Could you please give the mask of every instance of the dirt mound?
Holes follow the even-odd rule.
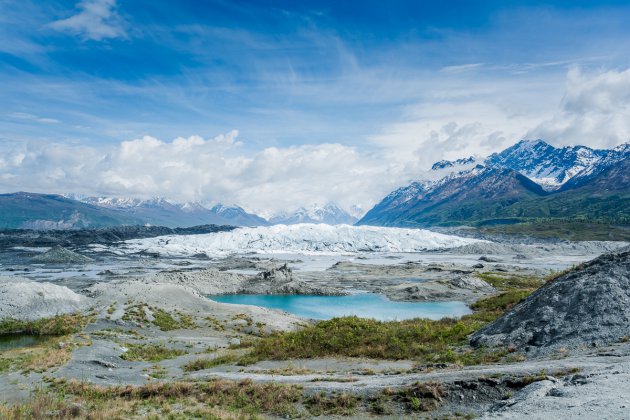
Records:
[[[626,247],[618,251],[603,255],[582,265],[546,284],[503,316],[475,333],[471,338],[471,345],[476,346],[514,346],[519,349],[532,350],[543,352],[560,347],[571,348],[598,345],[619,341],[623,337],[630,336],[630,247]]]
[[[65,286],[60,286],[49,283],[40,283],[17,277],[0,277],[0,320],[7,318],[23,320],[32,320],[45,317],[49,317],[61,314],[77,312],[87,310],[90,304],[90,300],[84,296],[76,294]]]
[[[82,255],[59,246],[54,246],[54,247],[42,254],[32,258],[32,262],[37,263],[51,263],[74,264],[82,264],[94,261],[90,258]]]

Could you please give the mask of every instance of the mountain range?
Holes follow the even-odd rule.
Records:
[[[322,207],[314,206],[299,209],[294,212],[276,215],[269,221],[238,206],[218,204],[208,207],[198,202],[177,203],[163,198],[144,199],[117,197],[91,197],[72,194],[60,195],[20,192],[8,194],[0,194],[0,229],[24,228],[29,229],[61,229],[94,228],[124,225],[143,225],[162,226],[172,228],[183,228],[210,224],[236,226],[266,226],[272,224],[319,223],[332,224],[352,224],[358,220],[351,216],[337,205],[330,203]]]
[[[433,165],[432,171],[446,174],[436,180],[417,181],[392,192],[366,214],[358,223],[364,225],[400,226],[445,226],[468,225],[477,226],[540,220],[574,220],[626,224],[630,223],[630,142],[608,150],[597,150],[582,146],[556,148],[542,140],[523,140],[509,148],[483,159],[473,157],[451,161],[440,161]]]

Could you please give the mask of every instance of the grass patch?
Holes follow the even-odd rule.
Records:
[[[495,296],[487,298],[483,298],[474,303],[470,307],[476,312],[468,317],[475,318],[482,321],[489,322],[497,318],[506,311],[512,308],[516,304],[531,294],[532,290],[524,290],[512,289]]]
[[[179,328],[179,322],[172,317],[169,313],[165,311],[160,309],[153,310],[153,318],[154,316],[153,324],[155,325],[163,331],[167,331],[174,330]]]
[[[317,393],[307,398],[304,402],[304,404],[312,415],[316,416],[329,415],[342,415],[346,416],[354,414],[359,400],[356,396],[350,394],[344,393],[337,395],[327,395],[324,393]]]
[[[152,314],[154,318],[153,323],[155,325],[163,331],[169,331],[179,329],[192,329],[198,327],[194,321],[191,316],[181,313],[177,313],[177,318],[165,311],[161,309],[152,309]]]
[[[228,355],[219,356],[214,358],[202,358],[196,359],[185,364],[182,368],[185,372],[189,372],[202,370],[211,368],[217,366],[234,363],[238,360],[236,356],[228,354]]]
[[[302,399],[302,391],[300,387],[270,383],[258,384],[248,380],[238,382],[217,379],[206,382],[156,382],[137,387],[125,386],[101,387],[75,381],[58,381],[53,385],[61,394],[77,396],[84,400],[113,406],[118,401],[145,401],[149,402],[176,401],[181,406],[193,407],[196,403],[205,406],[214,406],[251,413],[263,413],[281,416],[294,416],[297,412],[294,404]],[[145,407],[151,406],[145,403]]]
[[[124,345],[129,349],[121,355],[122,359],[130,361],[143,361],[156,362],[177,357],[186,353],[182,350],[168,348],[161,344],[135,344],[129,343]]]
[[[484,273],[476,273],[476,276],[490,284],[499,290],[505,291],[515,289],[529,290],[538,288],[543,284],[545,280],[535,276],[527,276],[510,273],[494,272],[486,272]]]
[[[87,324],[89,317],[79,314],[67,314],[30,321],[23,321],[10,318],[4,319],[0,321],[0,335],[19,334],[27,334],[43,336],[62,336],[78,332]]]
[[[134,322],[140,325],[143,325],[148,322],[148,318],[146,313],[147,305],[142,303],[138,304],[130,304],[125,308],[122,320],[130,322]]]
[[[275,334],[255,342],[251,355],[256,359],[261,360],[267,359],[278,360],[293,358],[310,358],[332,356],[363,357],[379,359],[412,359],[435,363],[436,362],[472,364],[478,361],[492,361],[496,355],[486,354],[476,351],[458,351],[453,346],[467,343],[467,336],[484,324],[480,320],[470,317],[459,320],[446,318],[438,321],[423,319],[384,322],[356,317],[343,317],[320,322],[303,330]]]

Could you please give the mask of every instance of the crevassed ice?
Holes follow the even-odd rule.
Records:
[[[266,227],[239,228],[232,231],[209,234],[178,236],[166,236],[128,241],[126,245],[130,250],[155,252],[163,255],[182,256],[204,253],[210,256],[255,252],[260,253],[283,253],[324,254],[370,252],[414,252],[457,247],[481,241],[433,232],[427,230],[363,226],[312,224],[298,224],[294,225],[278,225]]]

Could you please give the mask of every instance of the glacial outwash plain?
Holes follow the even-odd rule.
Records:
[[[456,236],[417,229],[304,224],[300,225],[229,229],[219,232],[85,243],[67,238],[91,235],[107,238],[118,228],[77,231],[5,231],[2,235],[0,291],[0,392],[6,405],[0,408],[3,418],[43,410],[54,418],[98,418],[163,417],[168,418],[329,417],[570,418],[607,409],[603,418],[622,418],[628,411],[627,388],[630,384],[629,295],[630,249],[625,242],[579,241],[530,241],[523,243]],[[339,298],[373,295],[388,302],[412,305],[413,311],[402,319],[387,316],[378,305],[367,308],[343,303],[339,318],[314,319],[277,309],[219,302],[222,296],[262,296]],[[37,236],[48,242],[46,247],[32,246]],[[145,236],[147,228],[138,228],[129,235]]]

